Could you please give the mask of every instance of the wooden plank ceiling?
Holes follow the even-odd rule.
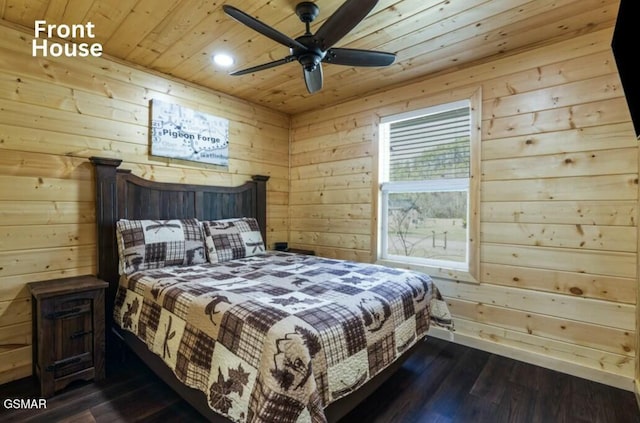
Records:
[[[259,1],[219,0],[0,0],[0,17],[7,22],[25,27],[32,33],[35,20],[43,19],[52,24],[73,24],[91,22],[95,25],[96,41],[102,43],[107,55],[284,112],[293,114],[303,111],[318,109],[423,76],[488,60],[545,43],[613,26],[620,0],[381,0],[367,18],[334,46],[339,47],[380,50],[397,53],[396,63],[386,68],[356,68],[324,63],[324,89],[314,94],[308,94],[303,81],[301,66],[295,62],[243,76],[229,76],[228,71],[211,63],[211,55],[217,52],[229,52],[236,58],[232,70],[242,69],[282,58],[289,54],[288,49],[240,24],[223,13],[221,4],[233,5],[293,38],[304,34],[304,26],[295,14],[296,0],[265,0]],[[312,23],[312,33],[342,4],[343,0],[316,0],[321,15]]]

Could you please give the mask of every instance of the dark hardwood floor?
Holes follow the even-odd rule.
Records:
[[[633,393],[436,339],[430,339],[422,345],[397,373],[363,403],[343,419],[341,423],[360,422],[420,422],[439,423],[468,422],[478,423],[519,422],[569,422],[640,423],[640,413]],[[131,357],[125,363],[109,361],[107,380],[100,383],[78,383],[48,400],[46,410],[7,410],[0,402],[0,422],[198,422],[203,420],[199,415],[135,358]],[[0,386],[0,400],[7,398],[38,398],[37,387],[31,378]]]

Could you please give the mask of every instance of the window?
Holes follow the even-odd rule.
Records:
[[[478,256],[477,248],[478,212],[477,183],[473,178],[479,170],[479,152],[477,128],[478,113],[472,98],[448,103],[397,115],[383,117],[380,126],[380,204],[379,253],[380,260],[459,271],[475,276]]]

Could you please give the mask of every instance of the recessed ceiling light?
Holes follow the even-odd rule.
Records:
[[[234,59],[230,55],[223,53],[218,53],[213,56],[213,59],[216,64],[222,67],[228,67],[232,65],[234,63]]]

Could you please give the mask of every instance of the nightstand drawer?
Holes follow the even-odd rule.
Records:
[[[49,299],[53,304],[53,309],[54,310],[42,316],[48,319],[57,320],[71,318],[76,316],[90,314],[91,312],[92,298],[74,298],[72,299]]]

